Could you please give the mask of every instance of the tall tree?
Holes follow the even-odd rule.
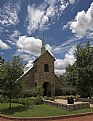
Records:
[[[93,47],[90,47],[90,43],[88,41],[85,47],[82,46],[84,45],[80,45],[82,44],[77,45],[76,58],[76,62],[78,69],[78,85],[81,90],[80,90],[82,95],[83,93],[84,95],[85,96],[89,96],[91,98],[93,83]]]
[[[21,85],[19,81],[16,80],[22,75],[23,71],[23,65],[21,60],[18,56],[14,56],[14,57],[11,63],[9,61],[5,63],[2,64],[0,72],[1,78],[1,91],[2,95],[4,95],[8,97],[10,101],[9,100],[10,104],[9,108],[11,108],[11,99],[17,96],[20,92],[22,88],[21,89]]]
[[[83,44],[78,44],[77,47],[75,54],[76,59],[75,63],[71,66],[68,66],[66,70],[66,71],[69,81],[71,81],[77,88],[78,93],[83,97],[90,97],[90,99],[92,95],[93,81],[93,47],[90,47],[90,43],[88,41],[86,45],[86,46],[81,45]]]

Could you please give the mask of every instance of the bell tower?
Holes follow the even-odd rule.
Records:
[[[44,43],[44,32],[43,30],[42,37],[42,45],[41,50],[41,54],[45,52],[46,49]]]

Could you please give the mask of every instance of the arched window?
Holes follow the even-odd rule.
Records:
[[[48,64],[45,64],[44,67],[44,72],[49,72],[49,68]]]

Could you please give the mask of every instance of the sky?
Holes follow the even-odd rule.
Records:
[[[91,46],[93,46],[93,0],[0,0],[0,56],[1,56],[7,61],[11,61],[14,55],[22,57],[24,63],[27,63],[25,69],[25,70],[32,67],[32,63],[40,54],[42,42],[42,32],[44,29],[44,34],[45,46],[48,51],[53,55],[56,60],[55,63],[55,73],[58,75],[64,74],[66,66],[75,62],[75,59],[74,54],[76,45],[81,42],[81,43],[86,44],[87,41],[90,41]]]

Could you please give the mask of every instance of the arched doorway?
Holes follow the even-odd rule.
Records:
[[[51,84],[49,82],[45,82],[43,85],[44,92],[44,96],[51,96]]]

